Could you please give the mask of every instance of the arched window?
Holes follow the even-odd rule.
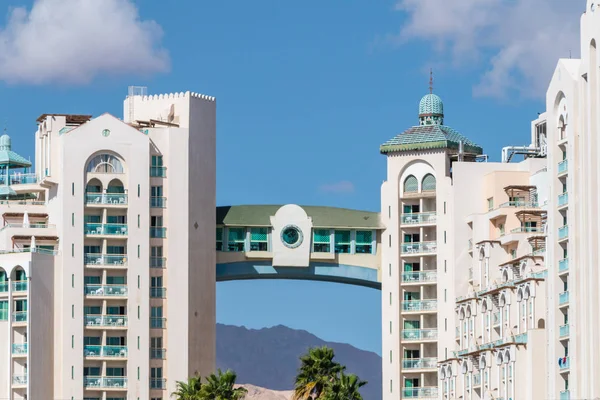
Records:
[[[94,178],[95,179],[90,180],[86,186],[86,193],[101,193],[102,191],[102,184],[99,180]]]
[[[0,269],[0,292],[7,292],[8,290],[8,286],[7,282],[8,280],[6,272],[1,268]]]
[[[417,178],[411,175],[406,178],[406,179],[404,183],[404,192],[407,193],[413,193],[418,191],[418,182]]]
[[[423,179],[422,184],[422,191],[432,191],[436,190],[436,181],[435,177],[431,174],[427,174]]]
[[[123,167],[121,162],[118,158],[113,155],[109,154],[99,154],[90,160],[87,166],[86,172],[105,173],[124,173]]]
[[[18,267],[15,271],[15,275],[14,280],[17,281],[26,281],[27,279],[27,277],[25,271],[20,267]]]
[[[108,185],[107,189],[107,193],[115,194],[124,193],[125,193],[125,190],[123,185],[121,181],[117,179],[113,179]]]

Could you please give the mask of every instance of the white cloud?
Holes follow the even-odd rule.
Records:
[[[155,21],[141,20],[137,9],[131,0],[35,0],[31,10],[19,7],[10,9],[6,26],[0,29],[0,79],[10,83],[40,84],[53,83],[86,84],[99,75],[140,74],[144,75],[169,70],[169,55],[160,45],[162,29]]]
[[[455,68],[469,67],[473,65],[483,66],[486,70],[473,89],[475,95],[498,97],[503,97],[514,91],[526,97],[540,97],[544,95],[553,71],[559,58],[568,58],[570,50],[575,58],[579,53],[579,19],[586,6],[586,0],[397,0],[396,9],[407,14],[406,23],[394,40],[400,43],[417,39],[430,41],[437,54],[447,56]]]
[[[324,192],[333,193],[352,193],[355,191],[355,187],[353,183],[349,181],[341,181],[329,184],[324,184],[320,186],[320,191]]]

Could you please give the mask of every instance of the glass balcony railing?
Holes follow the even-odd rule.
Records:
[[[127,377],[102,377],[84,376],[84,386],[87,388],[99,388],[122,389],[127,389]]]
[[[112,224],[90,223],[85,223],[84,230],[86,235],[109,235],[120,236],[127,235],[128,231],[128,226],[125,224]]]
[[[422,212],[424,213],[419,213],[401,214],[401,224],[405,225],[416,224],[422,224],[435,223],[437,215],[436,212]]]
[[[164,257],[150,257],[150,267],[153,268],[162,268],[166,267],[166,258]]]
[[[519,201],[511,201],[503,203],[497,208],[517,207],[520,208],[537,208],[538,206],[539,205],[535,202]]]
[[[153,238],[166,238],[166,227],[150,227],[150,237]]]
[[[569,268],[568,258],[566,258],[559,261],[559,272],[563,272],[568,270]]]
[[[6,175],[0,176],[0,185],[7,185],[30,184],[34,184],[38,182],[38,176],[34,173],[16,173],[9,176],[9,182],[7,183],[6,179]]]
[[[564,324],[566,325],[561,325],[559,328],[559,336],[562,338],[569,336],[569,324]]]
[[[536,227],[524,226],[520,226],[522,227],[518,227],[511,230],[511,233],[543,233],[544,229],[543,227]]]
[[[166,379],[162,378],[151,378],[150,381],[150,389],[166,389]]]
[[[12,347],[12,354],[15,355],[23,355],[27,354],[28,346],[27,342],[22,344],[13,344]]]
[[[568,226],[566,225],[561,227],[560,227],[558,231],[559,241],[568,237]]]
[[[406,283],[419,282],[435,282],[437,279],[437,271],[433,270],[434,271],[406,271],[402,273],[402,281]]]
[[[153,177],[166,177],[166,167],[158,166],[151,166],[150,169],[150,176]]]
[[[435,311],[437,308],[437,300],[404,300],[402,304],[403,311],[411,312],[414,311]]]
[[[419,358],[417,359],[403,359],[402,369],[428,369],[437,368],[437,358]]]
[[[150,348],[150,358],[153,359],[165,359],[166,357],[166,349],[160,348]]]
[[[9,285],[8,282],[1,282],[0,285],[0,293],[8,292]]]
[[[568,170],[568,160],[564,160],[558,163],[558,174],[562,174],[567,172]]]
[[[568,390],[564,390],[560,392],[560,400],[570,400],[570,391]]]
[[[93,315],[89,314],[84,316],[84,322],[85,326],[91,327],[95,326],[102,327],[127,327],[127,320],[128,320],[126,315]]]
[[[127,205],[128,201],[128,195],[124,193],[115,193],[111,194],[107,193],[85,193],[85,200],[86,204],[90,204],[121,205]]]
[[[568,303],[569,301],[569,292],[567,291],[565,291],[559,294],[559,305],[564,305]]]
[[[150,297],[155,298],[165,298],[166,296],[166,288],[160,287],[151,287],[150,290]]]
[[[24,280],[26,281],[16,281],[12,282],[12,291],[15,292],[26,292],[28,287],[28,281]]]
[[[402,388],[402,398],[438,398],[438,387],[414,387],[412,388]]]
[[[24,375],[13,375],[13,385],[18,386],[23,386],[27,385],[28,381],[28,378],[26,374]]]
[[[166,197],[151,197],[150,200],[150,207],[155,208],[165,208],[166,206]]]
[[[151,317],[150,320],[150,327],[154,329],[164,329],[166,326],[166,318],[158,317]]]
[[[93,265],[112,266],[110,265],[119,266],[127,266],[127,254],[110,254],[90,253],[86,253],[84,256],[84,261],[85,265]]]
[[[128,351],[126,346],[111,346],[89,345],[85,345],[84,348],[84,353],[85,357],[95,357],[118,358],[126,358]]]
[[[18,311],[13,313],[13,322],[18,323],[23,322],[27,322],[27,312],[25,311]]]
[[[568,193],[563,193],[558,196],[558,207],[563,206],[568,204]]]
[[[570,368],[570,359],[567,355],[567,357],[560,357],[558,361],[560,370],[565,370]]]
[[[434,340],[437,340],[438,334],[437,329],[402,329],[402,339],[408,341]]]
[[[83,287],[86,296],[123,297],[127,296],[128,290],[127,285],[104,285],[87,284]]]
[[[402,243],[401,247],[401,251],[403,254],[420,253],[435,253],[437,250],[437,242],[433,241],[428,242],[416,242]]]

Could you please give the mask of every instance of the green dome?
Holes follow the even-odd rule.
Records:
[[[432,93],[431,93],[424,96],[421,100],[419,104],[419,113],[420,125],[443,125],[444,110],[443,109],[443,103],[440,97]]]
[[[0,135],[0,149],[3,150],[11,150],[11,140],[9,135],[5,134],[4,133],[1,137]]]

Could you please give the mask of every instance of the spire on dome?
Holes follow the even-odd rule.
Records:
[[[429,86],[430,94],[434,93],[433,92],[433,75],[432,68],[430,68],[430,75]]]

